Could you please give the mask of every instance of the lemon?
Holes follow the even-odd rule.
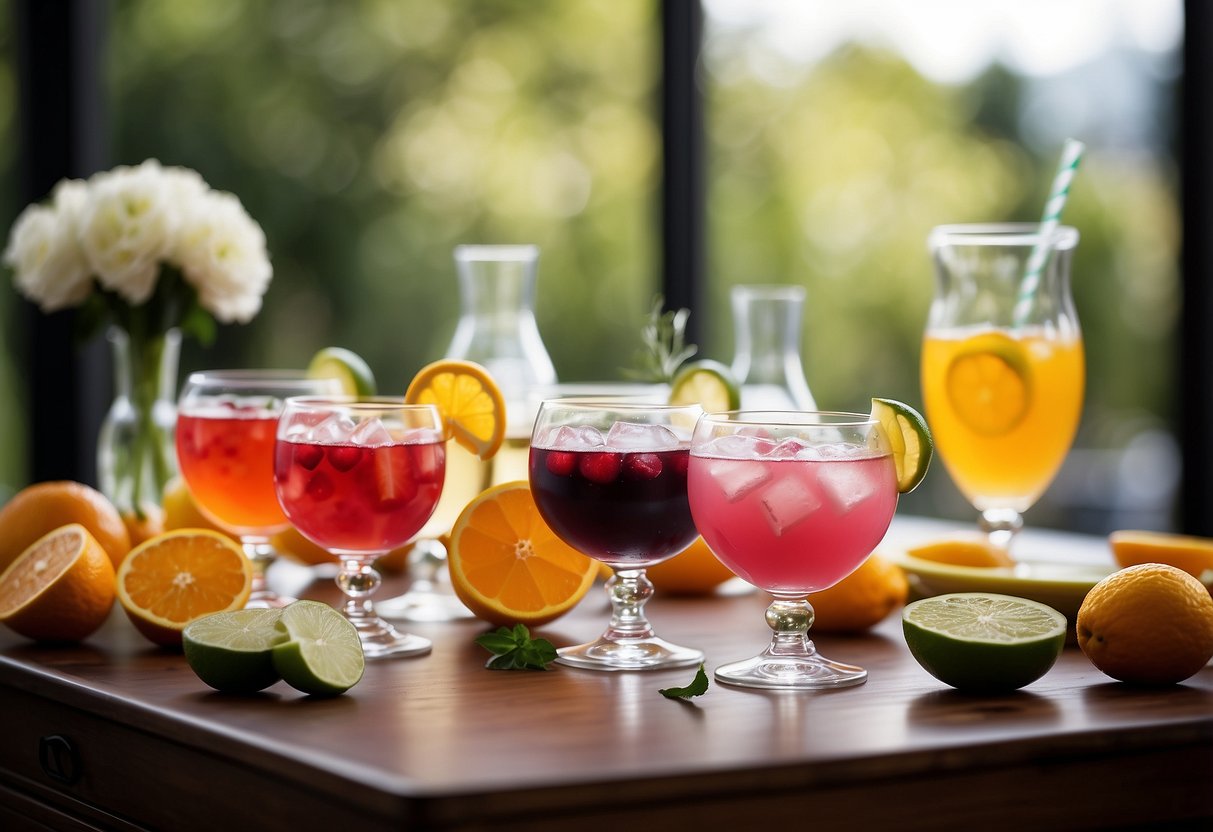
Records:
[[[984,436],[999,436],[1010,432],[1026,417],[1032,402],[1031,368],[1023,347],[1013,337],[997,332],[988,332],[970,339],[948,366],[945,382],[949,400],[958,418],[973,431]]]
[[[290,638],[273,647],[273,663],[276,670],[289,685],[303,692],[317,696],[331,696],[343,693],[355,685],[362,677],[365,667],[365,657],[359,636],[353,624],[329,605],[314,601],[303,600],[295,602],[284,608],[277,626]]]
[[[685,363],[672,380],[668,402],[673,405],[699,404],[705,412],[713,412],[735,410],[740,407],[740,388],[730,369],[721,363],[709,359]]]
[[[871,417],[880,422],[889,441],[896,470],[898,489],[899,493],[908,493],[914,490],[925,476],[934,452],[934,443],[925,419],[916,410],[905,404],[892,399],[872,398]]]
[[[312,378],[335,378],[341,383],[343,394],[354,396],[372,396],[377,394],[377,386],[373,373],[365,360],[350,350],[338,347],[327,347],[317,352],[309,364],[306,374]]]
[[[1036,681],[1052,667],[1065,645],[1066,618],[1051,607],[1025,599],[989,593],[956,593],[937,596],[911,603],[902,611],[903,632],[912,655],[933,676],[958,690],[976,693],[995,693],[1015,690]]]
[[[273,663],[273,647],[287,640],[287,634],[277,627],[282,611],[278,609],[245,609],[204,616],[188,624],[182,634],[185,659],[203,682],[219,691],[238,693],[250,693],[262,690],[280,680],[280,676]]]

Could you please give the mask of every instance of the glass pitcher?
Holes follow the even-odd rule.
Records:
[[[731,296],[735,330],[735,354],[731,369],[741,385],[741,408],[746,409],[816,411],[816,403],[805,378],[800,355],[800,341],[805,290],[802,286],[782,285],[739,285],[732,287]]]

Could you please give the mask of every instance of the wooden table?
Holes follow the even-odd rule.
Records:
[[[466,829],[523,830],[804,828],[809,829],[1094,829],[1149,824],[1151,828],[1213,828],[1213,666],[1174,688],[1138,690],[1109,680],[1070,647],[1047,676],[1017,694],[965,697],[933,680],[911,659],[894,617],[865,637],[817,637],[822,653],[868,667],[867,684],[830,693],[754,692],[713,684],[707,694],[687,703],[663,699],[657,689],[689,683],[693,672],[599,673],[562,668],[544,672],[488,672],[476,622],[410,626],[436,643],[432,656],[371,663],[363,680],[345,696],[323,701],[301,696],[281,683],[256,696],[236,697],[210,692],[178,655],[155,650],[118,614],[84,645],[53,649],[0,635],[0,829]],[[662,636],[707,650],[708,667],[753,654],[765,644],[764,597],[754,594],[706,599],[655,598],[649,612]],[[576,611],[542,630],[559,645],[595,637],[605,622],[605,601],[597,590]],[[320,581],[307,594],[332,602],[336,590]]]

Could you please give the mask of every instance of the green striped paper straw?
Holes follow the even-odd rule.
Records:
[[[1070,138],[1066,141],[1039,228],[1037,241],[1029,257],[1014,310],[1014,323],[1017,328],[1027,321],[1040,281],[1041,274],[1048,257],[1053,236],[1060,222],[1071,184],[1080,162],[1085,146],[1081,141]]]

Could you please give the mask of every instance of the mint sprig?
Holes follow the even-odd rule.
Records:
[[[496,631],[484,634],[475,639],[475,643],[483,647],[494,655],[485,663],[487,668],[493,670],[548,670],[547,665],[557,658],[556,648],[547,640],[542,638],[531,638],[529,631],[523,624],[516,624],[512,630],[506,627],[500,627]]]
[[[701,663],[692,682],[688,686],[660,689],[659,693],[663,696],[670,699],[686,699],[702,695],[707,692],[709,685],[709,680],[703,663]]]

